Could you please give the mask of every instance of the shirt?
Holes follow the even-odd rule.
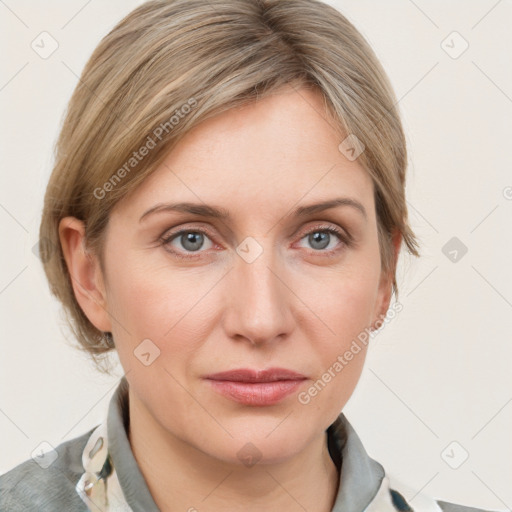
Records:
[[[0,510],[10,512],[88,511],[99,512],[159,512],[132,452],[127,433],[129,428],[128,383],[124,375],[113,394],[100,424],[82,435],[58,445],[55,449],[23,462],[0,477]],[[433,499],[421,493],[417,494],[389,474],[385,472],[381,464],[369,457],[356,433],[344,414],[340,413],[337,419],[327,430],[328,450],[340,474],[339,486],[332,512],[487,512],[482,510]],[[414,504],[406,502],[405,496],[414,496]]]

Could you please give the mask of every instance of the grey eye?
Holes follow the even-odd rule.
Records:
[[[203,250],[213,248],[214,244],[208,234],[199,229],[184,229],[163,237],[162,242],[169,250],[179,256],[188,257],[186,256],[195,253],[205,252]]]
[[[185,250],[194,252],[200,250],[204,244],[205,238],[203,233],[188,231],[190,232],[185,232],[177,237],[178,240],[180,240],[182,246]]]
[[[331,233],[320,231],[316,231],[308,235],[308,241],[312,248],[319,250],[325,249],[329,244],[331,237]]]

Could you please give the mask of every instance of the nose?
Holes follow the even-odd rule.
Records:
[[[236,254],[234,266],[227,276],[227,292],[226,310],[224,316],[224,327],[228,336],[235,340],[244,340],[253,345],[260,345],[288,338],[293,329],[294,324],[293,309],[293,294],[287,286],[285,273],[271,247],[267,246],[252,262],[250,258],[245,258],[244,253]]]

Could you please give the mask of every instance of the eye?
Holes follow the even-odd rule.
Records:
[[[201,249],[213,247],[213,243],[206,232],[200,229],[189,229],[187,230],[183,230],[173,233],[166,234],[161,238],[161,242],[165,247],[165,248],[179,257],[187,258],[188,257],[194,257],[194,254],[187,256],[181,253],[200,253]]]
[[[207,249],[211,249],[215,245],[212,240],[207,231],[199,228],[192,229],[184,229],[174,232],[166,233],[159,239],[162,246],[176,257],[182,259],[191,259],[200,257]],[[320,255],[333,256],[344,248],[350,246],[352,239],[350,235],[344,231],[331,225],[324,226],[316,226],[301,236],[300,241],[305,240],[310,247],[312,253]]]
[[[350,245],[350,236],[334,226],[317,226],[307,232],[302,236],[301,240],[305,240],[308,245],[316,252],[331,254],[336,252],[344,247]]]

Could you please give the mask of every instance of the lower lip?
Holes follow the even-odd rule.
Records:
[[[253,383],[229,381],[223,381],[209,380],[214,390],[227,397],[235,401],[245,405],[260,406],[274,405],[298,389],[305,380],[288,380],[269,382]]]

